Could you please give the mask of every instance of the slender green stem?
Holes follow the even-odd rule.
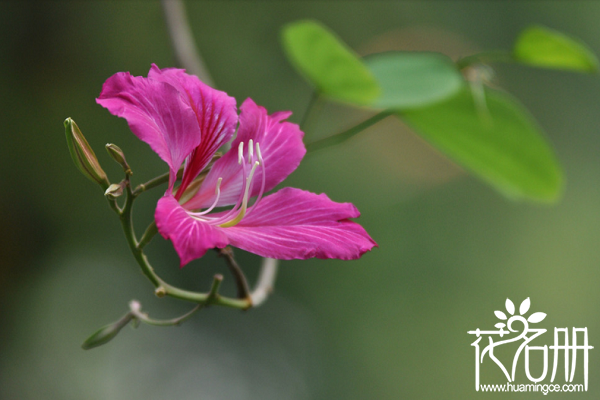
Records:
[[[132,207],[134,199],[135,198],[132,192],[129,178],[127,175],[126,180],[126,200],[122,211],[119,217],[129,246],[136,260],[140,266],[143,272],[153,284],[157,288],[162,282],[154,272],[141,248],[138,248],[138,243],[133,226],[132,215]]]
[[[136,198],[140,194],[148,190],[163,184],[168,183],[170,174],[169,173],[165,173],[150,180],[142,184],[139,184],[133,192],[133,194]]]
[[[141,321],[147,324],[155,326],[176,326],[180,324],[188,319],[192,316],[198,311],[205,306],[202,304],[197,304],[192,310],[180,317],[167,320],[159,320],[148,317],[145,313],[137,313],[133,315]]]
[[[246,299],[250,298],[250,291],[247,280],[242,270],[234,259],[233,250],[228,246],[218,250],[219,255],[225,259],[230,270],[236,282],[238,294],[238,298],[242,299]]]
[[[492,51],[488,51],[472,55],[459,59],[456,63],[457,67],[462,70],[474,64],[486,63],[491,62],[510,62],[512,59],[510,52],[503,50],[494,50]]]
[[[162,281],[158,289],[163,289],[165,295],[175,298],[191,302],[204,304],[208,302],[211,304],[240,309],[249,309],[252,305],[249,299],[235,299],[218,295],[209,297],[209,294],[189,291],[172,286]]]
[[[305,132],[305,134],[309,132],[309,127],[310,127],[308,123],[314,120],[320,109],[320,92],[316,90],[313,90],[312,94],[306,109],[301,120],[299,124],[300,128]]]
[[[147,245],[158,232],[156,224],[157,223],[153,220],[149,225],[144,233],[141,238],[139,242],[137,247],[141,250],[142,249]]]
[[[133,196],[136,197],[142,193],[146,191],[161,185],[169,182],[170,172],[167,172],[152,179],[142,184],[139,184],[133,192]],[[205,169],[195,180],[202,179],[208,174],[210,169],[214,164],[222,155],[219,151],[212,156],[211,161]],[[182,177],[184,169],[183,165],[177,172],[176,180],[180,180]]]
[[[215,300],[218,296],[218,291],[223,279],[222,275],[217,274],[214,278],[210,291],[208,293],[207,302],[198,304],[188,312],[179,317],[166,320],[159,320],[148,317],[148,314],[141,311],[141,304],[134,300],[130,302],[130,315],[134,317],[138,320],[147,324],[157,326],[176,326],[187,320],[197,312]]]
[[[218,292],[220,287],[223,280],[223,276],[219,274],[217,274],[216,276],[215,274],[207,299],[206,304],[210,304],[213,301],[219,296]]]
[[[386,111],[381,112],[357,125],[345,131],[311,143],[306,145],[307,151],[309,153],[325,148],[339,144],[345,141],[392,114],[394,112],[386,110]]]
[[[279,260],[268,258],[263,258],[258,280],[255,287],[250,296],[252,305],[254,307],[261,305],[273,290],[277,272]]]
[[[113,211],[119,215],[122,213],[122,209],[118,206],[116,199],[107,197],[107,198],[109,205]]]
[[[204,307],[204,304],[198,304],[188,312],[183,315],[179,317],[166,320],[160,320],[154,319],[149,317],[148,314],[141,311],[141,305],[136,301],[132,301],[130,304],[130,314],[138,320],[147,324],[155,326],[177,326],[188,319],[192,316],[198,311]]]

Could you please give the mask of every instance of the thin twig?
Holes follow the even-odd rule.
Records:
[[[166,23],[178,63],[190,73],[196,75],[205,83],[210,86],[214,86],[214,83],[197,49],[186,15],[183,1],[179,0],[161,0]]]
[[[156,224],[157,223],[153,220],[149,225],[143,234],[137,246],[138,249],[143,249],[152,239],[158,232]]]
[[[250,299],[250,291],[248,283],[246,278],[243,272],[237,263],[234,258],[233,252],[232,248],[228,246],[222,249],[218,249],[219,255],[225,259],[230,270],[230,271],[234,277],[237,286],[238,298],[243,299]]]
[[[320,92],[317,90],[313,90],[311,97],[299,124],[300,128],[306,135],[310,133],[309,123],[316,119],[317,115],[321,108],[320,96]]]
[[[223,276],[217,273],[214,277],[213,282],[210,289],[208,293],[207,299],[205,304],[209,305],[216,300],[219,296],[218,292],[220,287],[223,280]]]
[[[188,319],[192,316],[198,311],[204,307],[204,304],[198,304],[187,313],[179,317],[171,319],[165,320],[160,320],[154,319],[149,317],[148,314],[141,311],[141,304],[133,299],[130,303],[130,314],[140,321],[150,325],[159,326],[177,326]]]
[[[273,291],[274,283],[276,278],[279,260],[268,258],[263,258],[263,260],[257,283],[255,288],[250,295],[251,302],[253,307],[261,305],[267,298],[269,294]]]
[[[117,203],[116,199],[112,198],[107,198],[109,205],[117,215],[121,215],[122,211],[122,210]]]
[[[325,148],[339,144],[345,141],[392,114],[394,112],[386,110],[377,114],[357,125],[343,132],[309,143],[306,146],[307,152],[310,153]]]
[[[148,181],[144,183],[138,185],[133,192],[134,197],[136,197],[140,194],[148,190],[168,182],[171,173],[167,172]]]

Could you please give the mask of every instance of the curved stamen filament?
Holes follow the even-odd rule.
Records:
[[[216,197],[213,203],[209,208],[204,211],[195,213],[190,213],[190,215],[195,216],[201,216],[206,214],[213,210],[216,206],[220,197],[221,192],[220,189],[221,184],[223,179],[222,177],[219,177],[216,186]]]
[[[242,204],[243,200],[243,196],[241,194],[233,208],[220,217],[212,217],[210,222],[217,225],[231,218],[239,209]],[[247,182],[246,166],[245,159],[243,153],[243,142],[240,142],[238,149],[238,164],[240,164],[242,168],[242,175],[243,179],[242,184],[242,189],[246,186]]]
[[[239,146],[238,147],[238,164],[242,164],[243,156],[243,142],[240,142]]]

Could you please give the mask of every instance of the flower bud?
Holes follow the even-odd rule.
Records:
[[[128,175],[132,175],[132,172],[126,160],[123,152],[117,145],[108,143],[106,147],[108,153],[117,163],[121,165],[124,171]]]
[[[120,182],[122,183],[114,183],[109,186],[106,190],[104,194],[107,197],[112,200],[113,200],[119,197],[123,194],[124,188],[124,182]]]
[[[105,344],[114,338],[119,333],[121,329],[129,323],[134,317],[130,312],[118,321],[114,323],[105,326],[101,328],[93,334],[82,344],[82,349],[87,350]]]
[[[105,190],[108,188],[109,184],[108,178],[99,163],[94,152],[76,124],[71,118],[67,118],[64,123],[67,142],[71,156],[78,169],[82,172],[84,176],[97,183]]]

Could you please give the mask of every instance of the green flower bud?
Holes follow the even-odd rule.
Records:
[[[106,144],[106,148],[108,153],[117,163],[121,165],[124,171],[128,175],[132,175],[132,172],[126,160],[123,152],[117,145],[113,144]]]
[[[129,323],[134,318],[132,314],[128,313],[122,318],[118,321],[114,323],[105,326],[101,328],[93,334],[82,344],[82,349],[87,350],[105,344],[114,338],[119,333],[121,329]]]
[[[108,178],[99,163],[94,152],[76,124],[71,118],[67,118],[64,123],[66,132],[66,136],[67,142],[72,159],[77,167],[86,177],[100,185],[105,190],[108,188],[109,184]]]

